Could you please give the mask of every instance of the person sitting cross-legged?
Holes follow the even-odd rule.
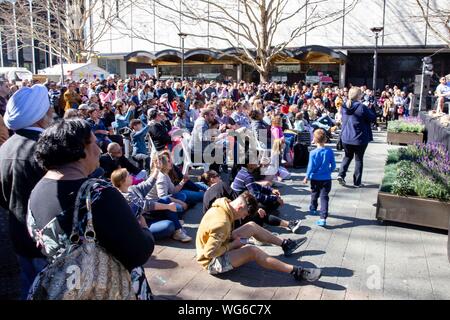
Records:
[[[283,249],[285,256],[289,256],[306,241],[305,236],[297,240],[282,239],[275,236],[270,232],[252,222],[247,223],[233,231],[232,228],[234,221],[257,214],[258,204],[255,198],[247,190],[233,201],[223,198],[216,200],[213,205],[206,213],[201,220],[196,237],[197,260],[210,274],[215,275],[226,272],[239,267],[249,262],[254,261],[264,268],[292,274],[296,280],[316,281],[321,277],[321,270],[317,268],[306,268],[296,265],[290,265],[268,255],[256,246],[248,245],[248,238],[252,237],[264,243],[270,243],[279,246]]]
[[[132,177],[126,169],[118,169],[113,172],[111,176],[111,180],[113,184],[121,193],[127,201],[136,217],[140,220],[145,219],[140,225],[147,225],[156,240],[171,237],[182,242],[188,242],[192,240],[183,230],[177,213],[180,205],[174,202],[167,203],[161,203],[146,198],[146,196],[156,183],[156,179],[159,173],[159,168],[156,166],[148,179],[136,185],[132,186]]]

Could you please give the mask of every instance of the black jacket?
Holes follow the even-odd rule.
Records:
[[[39,137],[40,132],[31,130],[18,130],[15,134],[4,143],[0,148],[0,206],[8,210],[10,217],[10,231],[11,237],[16,253],[23,256],[31,258],[36,257],[42,257],[34,242],[29,235],[26,226],[26,217],[28,202],[32,189],[44,175],[45,171],[39,166],[34,157],[35,144]]]
[[[210,187],[205,193],[203,199],[203,214],[205,214],[212,205],[214,201],[220,198],[224,197],[229,199],[232,200],[236,199],[239,195],[232,189],[231,189],[230,185],[226,183],[222,181]]]
[[[137,175],[140,171],[140,169],[134,165],[124,156],[120,158],[116,159],[111,158],[111,156],[107,153],[103,154],[100,158],[100,167],[104,169],[105,173],[104,172],[104,177],[110,179],[112,172],[117,169],[121,168],[125,168],[129,171],[128,172],[134,175]]]
[[[165,146],[171,142],[171,137],[170,137],[166,128],[165,125],[162,124],[155,121],[151,121],[149,124],[149,132],[157,151],[162,151],[165,147]]]

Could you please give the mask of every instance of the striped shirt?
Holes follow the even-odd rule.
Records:
[[[274,203],[278,199],[276,195],[272,194],[272,188],[268,187],[262,186],[256,182],[252,174],[248,172],[247,168],[244,167],[240,169],[232,184],[231,188],[239,194],[240,194],[247,190],[256,198],[259,203],[264,204]]]

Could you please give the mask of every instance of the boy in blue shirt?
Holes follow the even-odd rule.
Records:
[[[331,174],[336,169],[336,164],[334,154],[332,149],[324,146],[327,140],[326,132],[322,129],[317,129],[314,133],[314,142],[318,147],[310,153],[306,176],[303,182],[306,184],[310,179],[311,183],[311,199],[310,210],[311,214],[315,215],[317,214],[318,200],[320,198],[321,207],[320,214],[320,218],[316,223],[316,225],[324,227],[326,226],[326,220],[328,216],[328,210],[329,194],[332,185]]]

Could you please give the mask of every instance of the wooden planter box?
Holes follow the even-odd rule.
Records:
[[[378,196],[376,218],[379,220],[384,220],[393,221],[410,224],[447,230],[449,229],[450,213],[450,202],[443,202],[431,199],[427,199],[415,197],[405,197],[379,191]]]
[[[424,137],[423,133],[400,132],[389,132],[388,130],[387,135],[387,143],[389,144],[402,145],[408,145],[416,143],[414,142],[422,143],[424,139]]]

